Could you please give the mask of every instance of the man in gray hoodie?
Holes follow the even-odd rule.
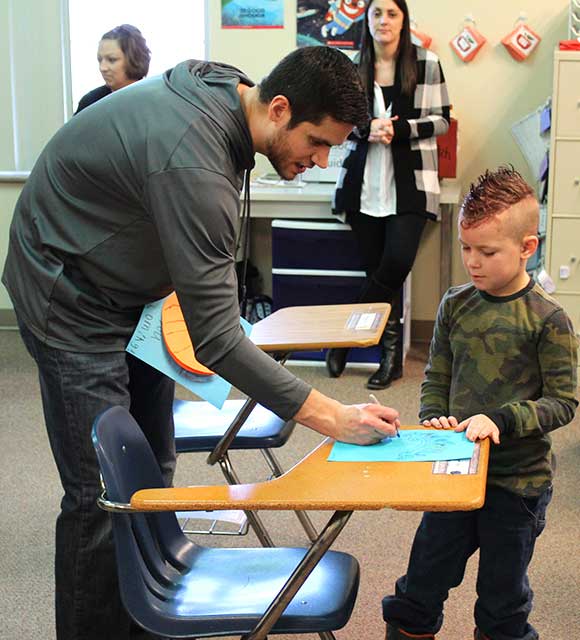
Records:
[[[56,529],[56,615],[58,640],[130,638],[130,622],[120,603],[108,517],[95,506],[101,486],[89,432],[95,417],[108,406],[119,404],[129,408],[150,441],[167,483],[171,482],[175,461],[172,414],[173,382],[124,351],[144,305],[176,290],[198,360],[284,419],[290,418],[339,440],[367,445],[395,432],[399,416],[394,409],[372,404],[346,406],[314,390],[255,347],[240,328],[234,250],[243,178],[254,165],[254,152],[265,154],[282,177],[290,179],[313,165],[326,167],[330,146],[342,143],[353,128],[367,125],[367,101],[355,68],[345,55],[327,47],[307,47],[287,55],[257,87],[235,67],[203,61],[187,61],[159,76],[132,85],[92,105],[62,127],[43,150],[19,198],[10,231],[9,252],[2,279],[12,299],[24,342],[38,366],[47,432],[65,492]]]

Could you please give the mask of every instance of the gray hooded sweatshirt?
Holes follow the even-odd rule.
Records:
[[[19,317],[42,342],[63,350],[97,353],[124,350],[145,305],[176,290],[199,361],[284,418],[295,415],[311,389],[255,347],[240,328],[234,255],[243,173],[254,165],[252,140],[236,88],[239,82],[252,86],[252,82],[234,67],[190,59],[162,75],[130,85],[82,111],[58,131],[41,154],[19,198],[10,231],[9,251],[2,280],[7,288]]]

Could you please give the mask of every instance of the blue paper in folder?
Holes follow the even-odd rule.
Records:
[[[208,376],[200,376],[187,371],[179,366],[168,353],[163,342],[161,326],[161,317],[164,298],[145,306],[138,324],[126,349],[130,353],[171,378],[217,408],[221,409],[230,392],[231,384],[216,374]],[[240,318],[241,325],[247,335],[251,333],[251,326],[245,319]]]
[[[457,433],[453,431],[441,430],[400,430],[400,438],[386,438],[377,444],[368,446],[364,446],[335,442],[328,458],[329,461],[352,462],[417,462],[468,459],[472,457],[474,449],[474,443],[468,440],[464,432]]]

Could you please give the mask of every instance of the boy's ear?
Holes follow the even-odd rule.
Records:
[[[523,238],[521,247],[522,245],[521,257],[526,260],[530,258],[536,251],[538,247],[539,243],[538,236],[534,235],[528,235]]]

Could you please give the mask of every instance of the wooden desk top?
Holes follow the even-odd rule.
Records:
[[[381,336],[390,312],[390,305],[386,303],[359,304],[321,305],[283,308],[277,311],[252,326],[250,338],[260,349],[269,352],[289,352],[338,347],[364,347],[376,345]],[[162,329],[166,348],[178,364],[187,370],[199,373],[212,373],[197,361],[179,304],[174,292],[164,303],[162,318]],[[373,320],[372,325],[367,327],[363,322]],[[357,319],[362,322],[357,326]]]
[[[377,345],[390,313],[390,305],[386,303],[357,303],[352,304],[305,306],[290,307],[279,310],[253,325],[250,339],[264,351],[281,351],[285,352],[313,350],[338,347],[364,347]],[[376,321],[373,327],[366,329],[358,329],[351,325],[362,314],[377,314]]]
[[[378,510],[383,509],[448,511],[477,509],[484,503],[489,451],[489,439],[481,441],[477,473],[470,475],[433,474],[433,462],[371,462],[331,462],[327,460],[333,441],[328,438],[283,476],[265,482],[236,485],[204,486],[142,490],[133,495],[131,505],[139,510],[158,511],[179,511],[232,509],[265,510]],[[420,429],[415,425],[402,428]]]

